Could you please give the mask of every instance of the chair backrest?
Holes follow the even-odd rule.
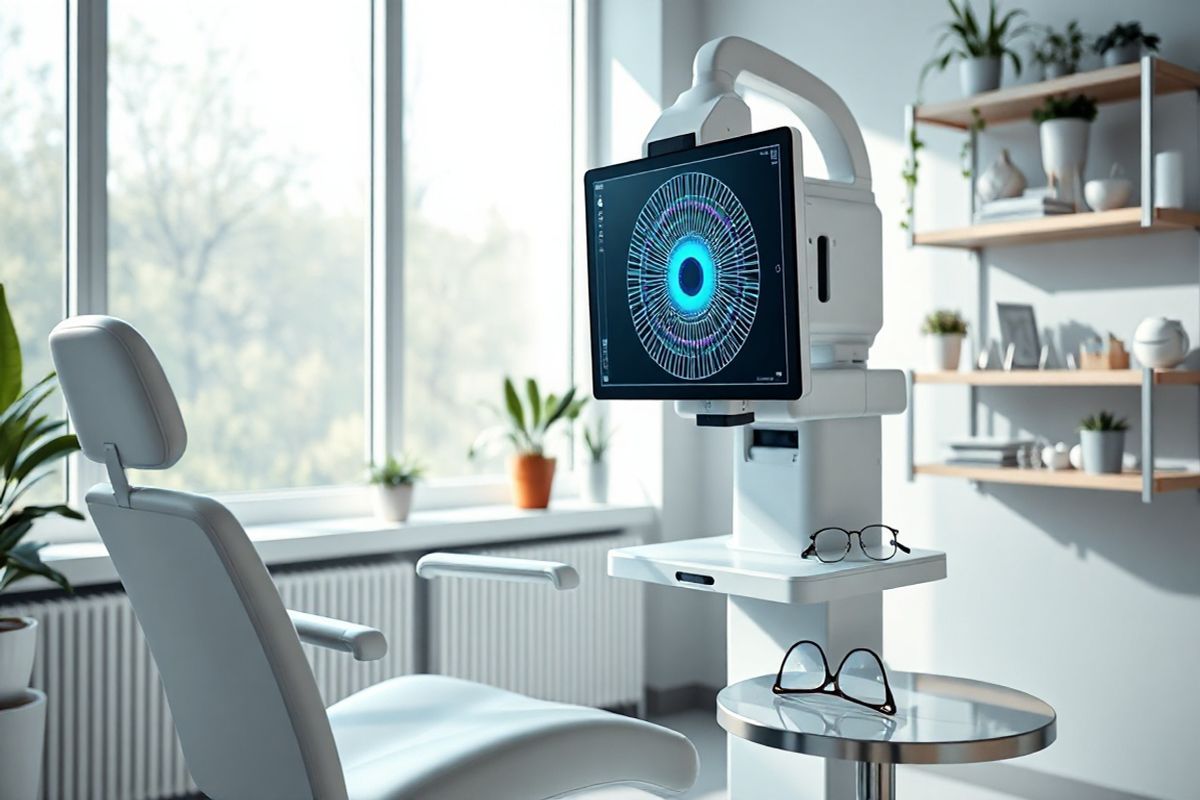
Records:
[[[179,407],[161,366],[148,344],[132,326],[113,317],[85,316],[64,320],[50,335],[51,352],[71,418],[86,457],[107,463],[111,483],[96,486],[87,494],[88,507],[139,620],[159,670],[191,776],[209,797],[344,800],[347,791],[328,718],[296,633],[269,574],[241,525],[221,503],[203,496],[154,488],[128,488],[123,468],[164,469],[178,461],[186,447],[186,433]]]

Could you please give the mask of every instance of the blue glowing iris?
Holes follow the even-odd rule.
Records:
[[[704,311],[712,301],[716,286],[715,265],[708,247],[700,237],[688,236],[677,241],[668,259],[667,276],[668,293],[672,302],[679,311],[685,314],[696,314]]]

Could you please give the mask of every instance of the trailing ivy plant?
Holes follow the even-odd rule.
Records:
[[[909,151],[901,174],[906,187],[904,203],[904,211],[899,226],[905,230],[911,230],[914,212],[913,201],[918,182],[920,161],[918,153],[925,147],[925,142],[918,137],[915,124],[909,133],[908,142]],[[968,179],[972,176],[971,161],[972,152],[971,147],[972,138],[971,133],[977,134],[985,129],[986,122],[977,108],[971,108],[972,118],[967,130],[968,136],[964,141],[960,149],[960,169],[963,177]]]
[[[50,515],[82,520],[82,515],[64,504],[44,505],[27,505],[23,502],[31,489],[53,472],[55,463],[80,449],[75,435],[62,432],[67,422],[41,412],[41,406],[54,391],[54,373],[50,374],[23,390],[23,365],[19,340],[7,305],[4,286],[0,283],[0,592],[17,581],[35,575],[47,578],[66,590],[72,589],[64,575],[43,562],[40,552],[46,543],[26,539],[36,520]]]

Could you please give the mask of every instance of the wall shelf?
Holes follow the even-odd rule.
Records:
[[[920,464],[913,467],[914,474],[953,477],[983,483],[996,483],[1057,488],[1075,488],[1138,493],[1143,492],[1143,477],[1141,472],[1131,471],[1118,474],[1096,475],[1077,470],[1057,470],[1005,467],[970,466],[946,464]],[[1151,491],[1156,494],[1175,491],[1200,490],[1200,473],[1194,472],[1156,470],[1151,479]]]
[[[947,371],[913,373],[913,383],[925,384],[1003,387],[1140,387],[1144,379],[1142,371],[1132,369],[1110,370],[1017,370],[1011,371],[989,370],[953,372]],[[1150,381],[1157,386],[1200,386],[1200,370],[1154,370]]]
[[[1034,109],[1040,106],[1047,97],[1065,94],[1088,94],[1102,104],[1136,99],[1140,97],[1142,76],[1139,62],[1074,74],[1036,83],[1004,88],[970,97],[942,103],[923,105],[915,108],[916,121],[967,131],[972,122],[974,108],[988,124],[1029,120]],[[1154,95],[1160,95],[1200,89],[1200,73],[1172,63],[1154,59]]]
[[[1200,213],[1181,209],[1153,208],[1151,225],[1143,226],[1141,220],[1142,211],[1138,206],[1099,212],[1083,212],[1038,218],[984,223],[937,231],[914,233],[913,244],[918,245],[972,249],[987,247],[1098,238],[1103,237],[1200,229]]]

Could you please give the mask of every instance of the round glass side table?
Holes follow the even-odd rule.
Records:
[[[952,764],[1003,760],[1026,755],[1048,747],[1056,738],[1056,714],[1052,707],[1032,695],[1005,687],[972,680],[931,674],[888,671],[898,711],[891,717],[831,696],[816,694],[777,695],[772,692],[775,675],[764,675],[730,685],[718,693],[717,721],[728,733],[767,747],[826,758],[857,761],[857,800],[895,800],[895,764]]]

